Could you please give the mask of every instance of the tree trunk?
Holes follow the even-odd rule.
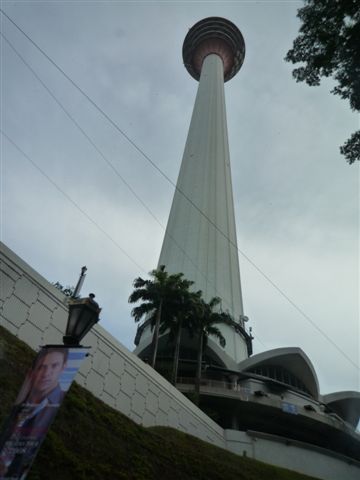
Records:
[[[200,393],[201,373],[202,367],[203,345],[203,341],[204,333],[205,332],[201,331],[199,337],[198,351],[197,360],[197,367],[195,383],[195,394],[194,403],[198,406],[199,406],[200,400]]]
[[[156,316],[156,320],[153,337],[152,342],[153,345],[152,348],[153,349],[152,354],[151,366],[155,369],[156,358],[157,354],[159,335],[159,330],[161,318],[162,306],[163,300],[160,300],[160,303],[157,312]]]
[[[180,346],[181,340],[182,324],[182,320],[180,320],[178,326],[178,327],[175,344],[174,355],[173,366],[172,373],[171,382],[175,387],[177,377],[179,360]]]

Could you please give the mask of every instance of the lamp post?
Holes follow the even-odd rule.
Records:
[[[65,335],[63,338],[64,345],[71,347],[80,346],[80,342],[82,339],[99,320],[99,316],[101,309],[96,301],[94,300],[95,296],[93,293],[89,293],[89,297],[77,299],[72,297],[69,302],[69,311]]]

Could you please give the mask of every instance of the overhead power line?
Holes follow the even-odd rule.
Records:
[[[71,83],[89,102],[143,157],[179,192],[199,213],[202,216],[215,228],[217,232],[225,238],[256,270],[262,276],[274,287],[276,291],[294,307],[302,317],[316,329],[332,346],[358,370],[358,366],[323,330],[286,294],[258,266],[217,226],[215,222],[211,219],[172,181],[168,175],[161,170],[156,164],[119,126],[90,96],[49,56],[45,51],[0,8],[0,12],[19,30],[40,53]]]
[[[165,227],[139,195],[125,179],[114,165],[104,154],[92,139],[81,126],[77,120],[70,113],[52,91],[46,84],[5,35],[0,31],[0,36],[4,39],[7,44],[30,71],[42,86],[70,120],[87,140],[105,162],[139,202],[162,229],[163,231],[167,231]],[[203,277],[208,285],[213,288],[216,295],[222,296],[217,290],[216,286],[209,280],[205,273],[200,270],[198,266],[194,261],[181,246],[172,235],[168,233],[170,240],[174,243],[190,262],[194,267]],[[232,307],[226,299],[222,298],[223,302],[230,308]]]
[[[53,187],[54,187],[86,218],[120,250],[123,254],[141,270],[145,273],[147,273],[144,268],[139,265],[118,243],[117,241],[113,239],[111,235],[110,235],[92,218],[63,190],[45,171],[22,150],[12,138],[11,138],[0,128],[1,133],[22,155],[25,158],[29,161],[31,165],[41,173]],[[260,338],[257,335],[256,338],[266,349],[266,346]]]
[[[38,164],[34,161],[17,145],[15,141],[8,136],[1,128],[0,130],[1,134],[32,164],[63,196],[84,216],[104,235],[120,250],[123,254],[143,272],[147,273],[124,249],[113,237],[109,234],[84,210],[49,176]]]

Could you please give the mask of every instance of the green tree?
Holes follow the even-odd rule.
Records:
[[[209,335],[216,337],[222,347],[225,347],[226,341],[220,330],[216,325],[219,324],[224,324],[234,326],[235,323],[229,313],[222,312],[218,312],[217,309],[222,300],[218,297],[214,297],[208,302],[206,302],[202,299],[199,300],[200,304],[198,310],[198,314],[195,326],[196,334],[198,338],[197,355],[197,361],[195,383],[195,388],[194,403],[199,406],[200,396],[200,391],[201,377],[203,354],[204,353],[207,343]]]
[[[355,111],[360,111],[360,9],[359,0],[305,0],[305,6],[299,9],[297,15],[302,22],[298,37],[294,40],[292,49],[288,51],[285,60],[294,63],[302,63],[305,64],[293,70],[293,75],[297,82],[305,81],[308,85],[313,86],[319,85],[322,77],[332,77],[336,80],[337,84],[331,92],[349,101],[351,109]],[[360,129],[347,140],[340,150],[350,165],[356,160],[360,160]]]
[[[183,280],[185,283],[183,291],[176,306],[176,311],[174,316],[169,317],[162,325],[160,329],[160,334],[168,330],[169,332],[169,340],[174,343],[174,352],[171,379],[171,383],[175,386],[178,373],[179,357],[180,353],[181,337],[183,330],[187,330],[193,336],[196,321],[198,314],[202,291],[192,292],[185,289],[190,287],[194,282],[186,280]]]
[[[168,324],[176,315],[179,310],[179,306],[181,303],[182,295],[186,297],[189,286],[193,283],[183,279],[183,273],[173,274],[169,274],[165,269],[163,265],[156,269],[150,272],[151,279],[144,280],[140,277],[136,278],[133,284],[134,290],[129,297],[129,303],[135,303],[141,300],[141,304],[133,308],[131,313],[136,323],[144,317],[148,317],[151,322],[151,326],[153,330],[151,366],[155,368],[158,345],[160,325],[166,321]]]

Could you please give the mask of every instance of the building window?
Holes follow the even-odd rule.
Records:
[[[302,381],[282,366],[274,365],[264,365],[262,366],[258,366],[249,371],[249,372],[263,377],[270,378],[279,382],[283,383],[287,385],[303,392],[310,396],[310,393]]]

